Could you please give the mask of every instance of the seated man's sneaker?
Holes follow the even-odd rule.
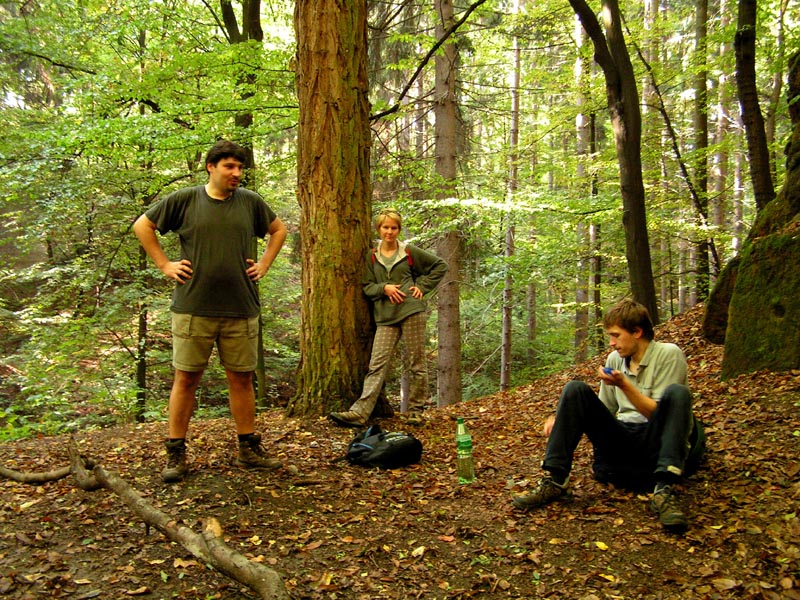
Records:
[[[676,495],[671,485],[666,485],[654,491],[650,504],[651,509],[658,517],[660,522],[665,529],[675,532],[682,532],[686,530],[688,526],[688,521],[686,516],[680,506]]]
[[[562,497],[567,498],[570,494],[569,487],[569,476],[562,485],[557,483],[550,476],[546,476],[541,480],[537,486],[531,493],[521,496],[512,497],[512,501],[515,507],[522,510],[528,510],[540,507]]]
[[[244,468],[256,470],[276,469],[282,466],[281,461],[277,459],[268,457],[261,446],[261,435],[253,433],[246,440],[239,442],[239,451],[237,461],[237,465]]]
[[[165,440],[165,447],[167,454],[167,464],[162,471],[162,480],[166,483],[173,483],[181,481],[187,474],[189,470],[187,462],[187,451],[184,439],[177,440]]]
[[[337,425],[348,427],[362,427],[366,425],[366,419],[354,411],[347,411],[345,412],[331,412],[328,416]]]

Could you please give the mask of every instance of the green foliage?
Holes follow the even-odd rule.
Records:
[[[250,181],[289,226],[292,236],[260,287],[269,396],[275,400],[292,381],[299,358],[300,257],[298,253],[295,152],[296,101],[291,3],[262,4],[265,41],[229,44],[213,3],[153,1],[44,0],[34,3],[0,5],[0,111],[5,125],[0,147],[3,223],[0,252],[9,262],[0,277],[3,346],[0,439],[128,420],[141,410],[147,419],[163,419],[171,375],[168,306],[172,286],[142,256],[129,226],[160,194],[205,180],[202,153],[220,136],[253,144],[257,168]],[[461,130],[455,198],[440,199],[450,185],[435,174],[434,63],[423,68],[402,102],[398,95],[435,43],[436,16],[429,3],[370,4],[370,78],[373,112],[401,103],[400,111],[374,122],[371,169],[375,209],[394,205],[405,215],[404,237],[433,251],[443,232],[462,232],[461,315],[464,398],[489,393],[497,389],[503,288],[509,280],[513,303],[513,384],[521,384],[572,362],[577,280],[589,278],[589,258],[601,260],[600,302],[605,305],[628,293],[618,167],[606,105],[605,84],[588,43],[577,44],[574,14],[565,2],[525,3],[515,15],[506,3],[489,0],[448,40],[459,48],[457,83]],[[732,48],[735,14],[712,14],[705,58],[693,53],[694,4],[679,2],[664,6],[655,22],[643,20],[641,4],[621,6],[639,80],[658,86],[660,97],[646,96],[642,153],[656,286],[664,288],[664,312],[671,312],[692,282],[688,253],[693,244],[712,236],[723,260],[732,254],[743,233],[733,209],[732,176],[710,198],[724,218],[699,220],[685,178],[671,140],[665,136],[663,109],[674,130],[681,158],[691,165],[701,156],[693,141],[693,78],[705,69],[709,80],[708,113],[712,123],[721,118],[731,128],[706,151],[731,173],[746,144],[737,127]],[[772,87],[785,68],[787,49],[798,47],[797,16],[770,2],[759,5],[758,76],[763,98],[775,97]],[[224,374],[216,364],[205,374],[200,410],[226,411]],[[136,381],[140,314],[147,314],[147,395],[141,408]],[[520,50],[518,146],[511,147],[511,71],[515,44]],[[578,115],[593,116],[597,125],[594,153],[577,155],[575,122]],[[775,117],[774,154],[779,158],[788,136],[785,101],[772,101],[765,113]],[[747,188],[740,215],[745,229],[755,216]],[[574,66],[581,59],[588,75],[576,84]],[[176,235],[163,238],[167,253],[176,255]],[[506,257],[506,233],[513,227],[514,253]],[[592,245],[582,232],[591,225],[598,234]],[[783,160],[776,160],[777,186],[783,179]],[[526,325],[534,315],[538,326],[532,334]],[[513,160],[517,180],[508,181]]]

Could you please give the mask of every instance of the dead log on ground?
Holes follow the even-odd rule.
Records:
[[[1,467],[0,468],[0,477],[21,483],[25,483],[35,485],[52,482],[65,478],[71,473],[71,468],[68,466],[46,472],[34,473],[25,473]]]
[[[225,543],[222,534],[222,529],[218,521],[212,517],[202,520],[203,528],[202,534],[195,533],[190,527],[180,523],[144,500],[135,490],[114,472],[107,471],[98,465],[93,465],[79,455],[74,439],[70,439],[69,450],[70,466],[44,473],[23,473],[0,467],[0,476],[22,483],[39,484],[59,480],[71,474],[75,477],[76,485],[85,492],[106,488],[113,492],[146,524],[154,527],[172,541],[180,544],[194,556],[229,577],[247,586],[265,600],[289,600],[289,595],[278,573],[262,564],[251,561]]]
[[[222,530],[215,518],[204,519],[204,530],[202,535],[196,533],[190,528],[177,522],[168,515],[149,504],[130,486],[115,474],[104,470],[101,466],[96,466],[91,473],[104,485],[116,493],[135,514],[164,534],[167,538],[180,544],[196,557],[202,560],[228,576],[246,585],[258,593],[260,598],[274,600],[290,598],[282,581],[276,572],[263,565],[251,561],[228,546],[222,539]]]

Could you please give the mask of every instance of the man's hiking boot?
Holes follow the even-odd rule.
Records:
[[[359,414],[353,411],[347,411],[343,412],[331,412],[328,416],[334,423],[341,426],[358,428],[366,425],[366,419]]]
[[[239,442],[239,451],[237,461],[237,465],[243,468],[258,470],[276,469],[282,466],[281,461],[267,456],[261,445],[261,435],[253,433],[247,439]]]
[[[545,476],[533,491],[526,495],[513,497],[512,501],[515,507],[522,510],[529,510],[543,506],[559,498],[569,496],[570,492],[568,488],[569,482],[568,477],[563,484],[558,484],[549,476]]]
[[[682,532],[686,530],[688,526],[688,521],[686,516],[681,508],[676,494],[671,485],[666,485],[654,491],[650,504],[651,509],[658,517],[660,522],[665,529],[674,532]]]
[[[186,444],[184,439],[172,440],[165,440],[165,446],[167,454],[167,465],[162,471],[162,480],[166,483],[172,483],[180,481],[185,477],[188,472]]]

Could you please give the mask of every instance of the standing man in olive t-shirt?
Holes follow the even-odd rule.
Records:
[[[195,394],[215,343],[228,380],[230,408],[237,429],[239,450],[237,465],[253,469],[272,469],[282,465],[277,459],[267,457],[261,446],[261,436],[255,433],[255,397],[252,380],[257,363],[257,337],[260,305],[255,283],[265,276],[284,243],[287,233],[286,227],[258,194],[239,187],[246,158],[246,150],[233,142],[221,140],[209,150],[204,163],[210,176],[207,184],[182,189],[165,196],[136,220],[133,229],[144,249],[165,276],[177,282],[171,303],[174,378],[169,400],[169,433],[166,441],[167,463],[161,474],[165,483],[180,481],[187,473],[186,436],[195,401]],[[162,249],[156,231],[163,235],[173,230],[180,237],[181,260],[171,261]],[[252,255],[253,239],[269,237],[266,249],[257,261]]]

